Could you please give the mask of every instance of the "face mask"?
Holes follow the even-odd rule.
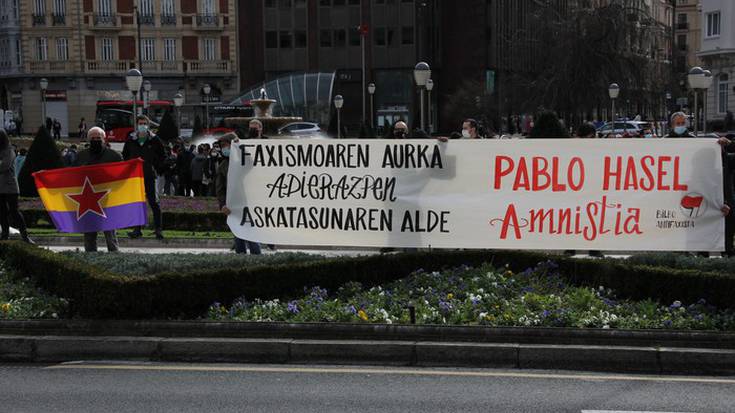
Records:
[[[223,157],[229,158],[230,154],[230,148],[224,148],[221,150]]]
[[[647,139],[653,138],[653,135],[651,134],[646,134],[643,136]]]
[[[137,132],[141,134],[143,134],[147,132],[148,130],[148,126],[146,125],[138,125],[137,128]]]
[[[256,128],[250,128],[249,131],[249,137],[251,138],[255,138],[259,137],[259,130]]]
[[[471,138],[471,136],[468,130],[464,129],[462,131],[462,137],[465,138]]]
[[[687,127],[685,126],[677,126],[674,128],[674,132],[679,135],[682,135],[686,133],[687,129]]]
[[[394,137],[398,139],[402,139],[405,138],[406,134],[406,132],[402,130],[397,130],[395,131],[394,132]]]
[[[103,148],[101,140],[91,140],[90,143],[90,151],[95,154],[97,154],[101,153]]]

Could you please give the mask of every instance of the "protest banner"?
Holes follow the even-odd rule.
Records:
[[[227,223],[237,237],[258,242],[287,245],[458,248],[639,250],[716,251],[724,249],[724,219],[720,209],[724,205],[721,148],[714,139],[616,140],[541,139],[537,140],[459,140],[444,143],[432,140],[313,140],[245,140],[234,143],[229,166],[227,206],[232,210]]]

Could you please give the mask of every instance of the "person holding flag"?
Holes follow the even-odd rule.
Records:
[[[156,179],[158,175],[158,171],[162,171],[166,156],[163,144],[159,138],[150,131],[148,117],[144,115],[138,115],[136,119],[136,130],[132,132],[129,139],[125,142],[122,153],[123,159],[128,160],[137,158],[141,158],[143,162],[144,179],[146,199],[153,213],[153,217],[155,229],[155,235],[158,240],[163,240],[161,210],[156,187]],[[140,226],[127,234],[133,239],[142,237],[142,232]]]
[[[104,130],[99,127],[93,127],[87,131],[87,137],[89,140],[89,148],[85,149],[78,153],[74,166],[96,165],[106,163],[119,162],[123,160],[121,155],[113,150],[106,147],[106,138]],[[86,252],[97,252],[97,232],[84,232],[84,246]],[[119,249],[115,230],[103,231],[107,244],[108,252],[117,252]]]

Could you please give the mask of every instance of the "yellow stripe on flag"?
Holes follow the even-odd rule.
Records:
[[[105,208],[138,202],[145,202],[144,182],[142,177],[137,177],[94,185],[95,192],[110,190],[108,194],[100,200],[101,207]],[[78,194],[82,192],[83,186],[78,187],[56,188],[42,188],[38,190],[41,199],[47,211],[77,211],[78,204],[65,195],[70,194]]]

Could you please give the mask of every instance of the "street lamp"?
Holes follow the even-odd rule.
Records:
[[[177,112],[177,125],[180,131],[181,125],[181,106],[183,105],[184,101],[184,97],[180,92],[175,95],[173,99]]]
[[[143,78],[142,74],[139,70],[134,68],[129,70],[126,74],[126,82],[128,89],[133,95],[133,111],[132,122],[134,126],[136,122],[137,112],[137,94],[140,89],[143,82]]]
[[[694,128],[694,135],[697,136],[698,124],[698,99],[697,90],[705,88],[706,82],[704,70],[701,67],[697,66],[690,69],[687,79],[689,86],[694,92],[694,120],[693,124]]]
[[[427,99],[427,103],[429,122],[429,133],[433,133],[433,123],[432,106],[431,93],[433,89],[434,85],[434,83],[432,79],[428,79],[426,83],[426,89],[428,93]]]
[[[420,126],[422,130],[425,130],[424,103],[424,90],[426,86],[427,82],[431,76],[431,70],[429,65],[425,62],[420,62],[415,66],[414,73],[414,78],[416,83],[420,90]]]
[[[148,114],[148,109],[150,105],[150,92],[152,88],[152,84],[149,80],[145,80],[143,83],[143,88],[145,92],[144,107],[145,113]]]
[[[40,90],[41,88],[42,108],[42,124],[45,125],[46,119],[46,91],[48,87],[48,80],[45,78],[41,78],[39,82]]]
[[[342,133],[341,128],[341,110],[344,104],[344,100],[342,96],[337,94],[334,98],[334,103],[335,107],[337,110],[337,131],[338,129],[337,137],[340,138],[342,137],[341,134]]]
[[[710,70],[704,70],[704,77],[705,81],[703,82],[704,88],[704,113],[703,132],[705,135],[707,131],[708,109],[708,92],[713,82],[713,76]]]
[[[208,109],[209,103],[209,98],[211,91],[211,87],[209,84],[205,84],[202,89],[205,95],[205,105],[206,117],[205,115],[206,123],[206,129],[207,131],[210,127],[209,120],[209,113]]]
[[[370,83],[367,88],[370,96],[370,112],[371,128],[375,128],[374,115],[374,95],[376,90],[376,86],[374,83]]]
[[[611,123],[611,129],[614,134],[615,126],[614,124],[615,120],[615,101],[618,97],[620,92],[620,86],[616,83],[611,83],[608,88],[609,96],[611,100],[612,104]]]

